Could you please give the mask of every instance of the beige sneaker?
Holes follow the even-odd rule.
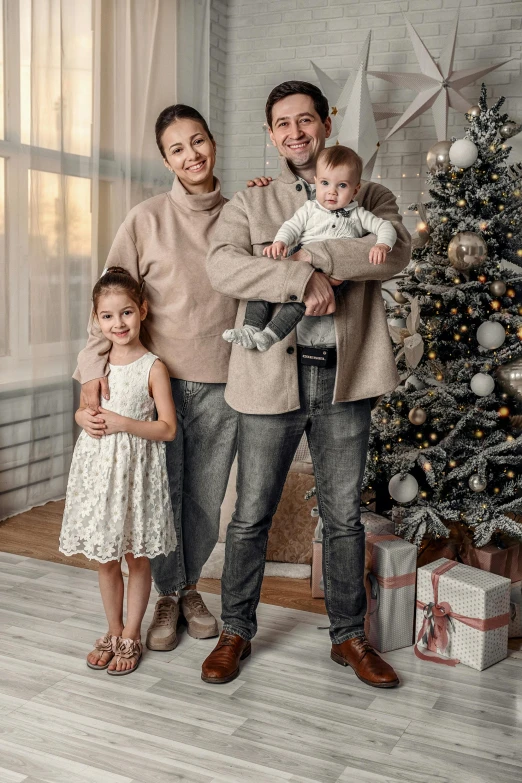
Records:
[[[216,618],[209,612],[200,594],[196,590],[192,590],[180,597],[180,610],[187,624],[187,632],[192,638],[202,639],[214,637],[218,635],[218,626]]]
[[[157,601],[152,622],[147,632],[146,641],[146,645],[150,650],[157,651],[170,651],[175,649],[178,643],[177,632],[177,627],[179,623],[180,611],[178,600],[170,596],[163,596]]]

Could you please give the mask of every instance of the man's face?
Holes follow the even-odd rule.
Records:
[[[323,124],[316,111],[311,97],[303,94],[294,94],[283,99],[274,104],[272,111],[272,127],[269,131],[272,142],[282,156],[286,158],[293,169],[297,171],[314,165],[317,157],[324,147],[326,138],[330,137],[331,129],[331,121],[329,116]]]

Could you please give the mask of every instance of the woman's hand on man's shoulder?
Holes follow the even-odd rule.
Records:
[[[261,176],[247,181],[247,187],[263,187],[269,185],[272,180],[272,177]]]

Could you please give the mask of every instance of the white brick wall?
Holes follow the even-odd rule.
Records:
[[[220,145],[218,164],[225,194],[231,196],[251,175],[277,172],[277,157],[263,131],[265,100],[272,87],[285,80],[297,78],[317,83],[310,59],[335,79],[344,80],[358,60],[358,55],[369,29],[373,31],[368,69],[416,71],[418,66],[401,12],[405,12],[434,56],[438,57],[450,28],[459,0],[412,0],[369,2],[359,0],[213,0],[211,121]],[[462,0],[455,63],[456,69],[488,64],[512,57],[516,59],[484,77],[491,98],[506,95],[506,110],[512,118],[522,121],[522,86],[520,58],[522,47],[522,2],[501,0]],[[402,210],[415,199],[423,188],[426,152],[436,139],[430,110],[382,145],[373,174],[399,196]],[[397,88],[375,77],[368,77],[374,102],[389,103],[402,110],[410,103],[415,93]],[[465,124],[465,117],[450,109],[448,135],[461,136]],[[480,80],[463,91],[471,104],[477,102],[480,86]],[[382,139],[396,121],[391,119],[380,123]],[[226,68],[221,56],[226,51]]]

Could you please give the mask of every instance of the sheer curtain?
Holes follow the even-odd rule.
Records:
[[[208,117],[209,27],[209,0],[0,0],[3,33],[0,37],[0,445],[0,519],[64,495],[74,436],[75,393],[71,376],[78,351],[85,343],[91,288],[102,267],[116,229],[128,210],[139,201],[171,186],[155,144],[154,121],[161,108],[178,101],[190,102]]]

